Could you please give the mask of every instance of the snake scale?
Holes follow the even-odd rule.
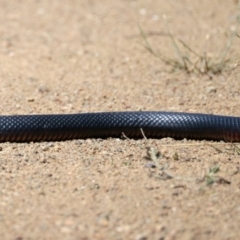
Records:
[[[188,138],[186,139],[212,140],[232,142],[240,141],[240,117],[193,113],[140,111],[138,112],[106,112],[90,113],[68,114],[31,115],[22,115],[0,116],[0,142],[26,142],[49,141],[59,141],[75,139],[98,138],[121,137],[123,134],[130,138],[143,138],[143,133],[148,138],[156,138],[171,137],[177,139]]]

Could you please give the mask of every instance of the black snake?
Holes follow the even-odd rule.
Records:
[[[143,134],[148,138],[156,138],[171,137],[177,139],[189,138],[190,139],[223,140],[229,142],[233,142],[240,141],[240,117],[224,116],[207,114],[191,113],[165,112],[140,112],[109,112],[91,113],[69,114],[32,115],[22,115],[0,116],[0,142],[6,142],[57,141],[75,139],[121,137],[123,134],[130,138],[143,138]]]

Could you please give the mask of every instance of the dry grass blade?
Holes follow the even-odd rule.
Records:
[[[154,56],[160,59],[166,64],[172,66],[174,68],[182,68],[182,66],[180,66],[179,61],[178,61],[174,59],[168,58],[161,53],[160,52],[156,52],[151,46],[147,39],[147,37],[145,33],[141,27],[142,26],[138,25],[140,32],[141,35],[144,41],[144,46],[146,50]]]
[[[181,39],[176,39],[169,29],[167,21],[165,16],[163,16],[166,31],[171,41],[174,51],[176,55],[176,59],[164,56],[160,51],[154,50],[148,41],[147,37],[140,25],[138,25],[141,35],[144,41],[144,46],[148,52],[149,52],[153,55],[158,58],[166,64],[171,66],[173,70],[177,70],[176,69],[185,71],[186,73],[209,74],[219,74],[226,70],[232,70],[235,68],[230,67],[230,63],[229,65],[230,60],[227,56],[236,37],[239,29],[240,19],[240,13],[238,13],[236,29],[232,32],[228,40],[226,45],[219,56],[215,57],[210,57],[205,51],[203,54],[199,54]],[[179,42],[185,50],[184,54],[180,49]]]

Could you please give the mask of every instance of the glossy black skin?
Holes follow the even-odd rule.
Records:
[[[143,133],[148,138],[156,138],[171,137],[177,139],[181,139],[186,138],[190,139],[209,140],[223,140],[229,142],[233,142],[240,141],[240,117],[222,116],[218,115],[191,113],[165,112],[103,112],[99,113],[65,114],[41,115],[26,115],[0,116],[0,142],[25,142],[48,141],[58,141],[75,139],[98,138],[120,137],[124,134],[127,138],[143,138]]]

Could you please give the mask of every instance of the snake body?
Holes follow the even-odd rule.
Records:
[[[188,138],[192,139],[221,140],[233,142],[240,141],[240,117],[223,116],[217,115],[193,113],[163,112],[102,112],[98,113],[62,114],[38,115],[22,115],[0,116],[0,142],[15,142],[58,141],[74,139],[99,138],[120,137],[123,133],[130,138],[143,138],[143,133],[148,138],[157,138],[170,137],[178,139]]]

